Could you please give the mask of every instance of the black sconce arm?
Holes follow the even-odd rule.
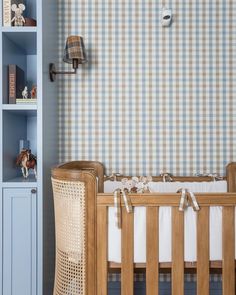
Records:
[[[50,81],[53,82],[55,81],[56,77],[56,75],[61,74],[67,74],[71,75],[72,74],[76,74],[77,72],[77,68],[74,68],[74,71],[56,71],[55,65],[54,63],[50,63],[49,66],[49,73]]]

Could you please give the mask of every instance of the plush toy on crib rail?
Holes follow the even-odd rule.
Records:
[[[132,177],[131,179],[125,178],[124,177],[121,181],[122,185],[122,189],[128,193],[146,193],[150,192],[149,184],[152,180],[152,178],[151,176],[147,176],[147,177],[142,176],[140,177]]]
[[[29,173],[29,169],[33,169],[34,171],[35,178],[37,178],[36,167],[37,163],[37,159],[35,155],[32,154],[30,149],[22,149],[20,153],[17,157],[16,164],[21,167],[23,177],[26,178],[28,177]]]

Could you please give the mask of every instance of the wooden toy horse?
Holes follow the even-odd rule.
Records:
[[[36,155],[35,157],[33,154],[32,154],[30,149],[23,149],[19,155],[17,157],[16,164],[21,167],[22,173],[24,178],[27,178],[29,174],[29,169],[33,169],[34,170],[34,174],[37,179],[36,167],[37,163]]]

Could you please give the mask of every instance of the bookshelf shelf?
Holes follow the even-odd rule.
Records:
[[[37,27],[2,27],[2,32],[5,33],[36,33],[37,31]]]
[[[31,175],[26,179],[21,176],[5,180],[3,183],[3,186],[6,187],[12,187],[13,185],[17,187],[32,187],[33,184],[34,188],[37,184],[37,179],[32,175]]]
[[[24,110],[26,111],[31,110],[37,110],[37,105],[35,104],[3,104],[2,107],[3,110],[13,110],[11,111]]]

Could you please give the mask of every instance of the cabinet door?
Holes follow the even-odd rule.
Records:
[[[36,295],[36,216],[36,190],[29,188],[10,188],[3,190],[3,294],[8,295]]]

